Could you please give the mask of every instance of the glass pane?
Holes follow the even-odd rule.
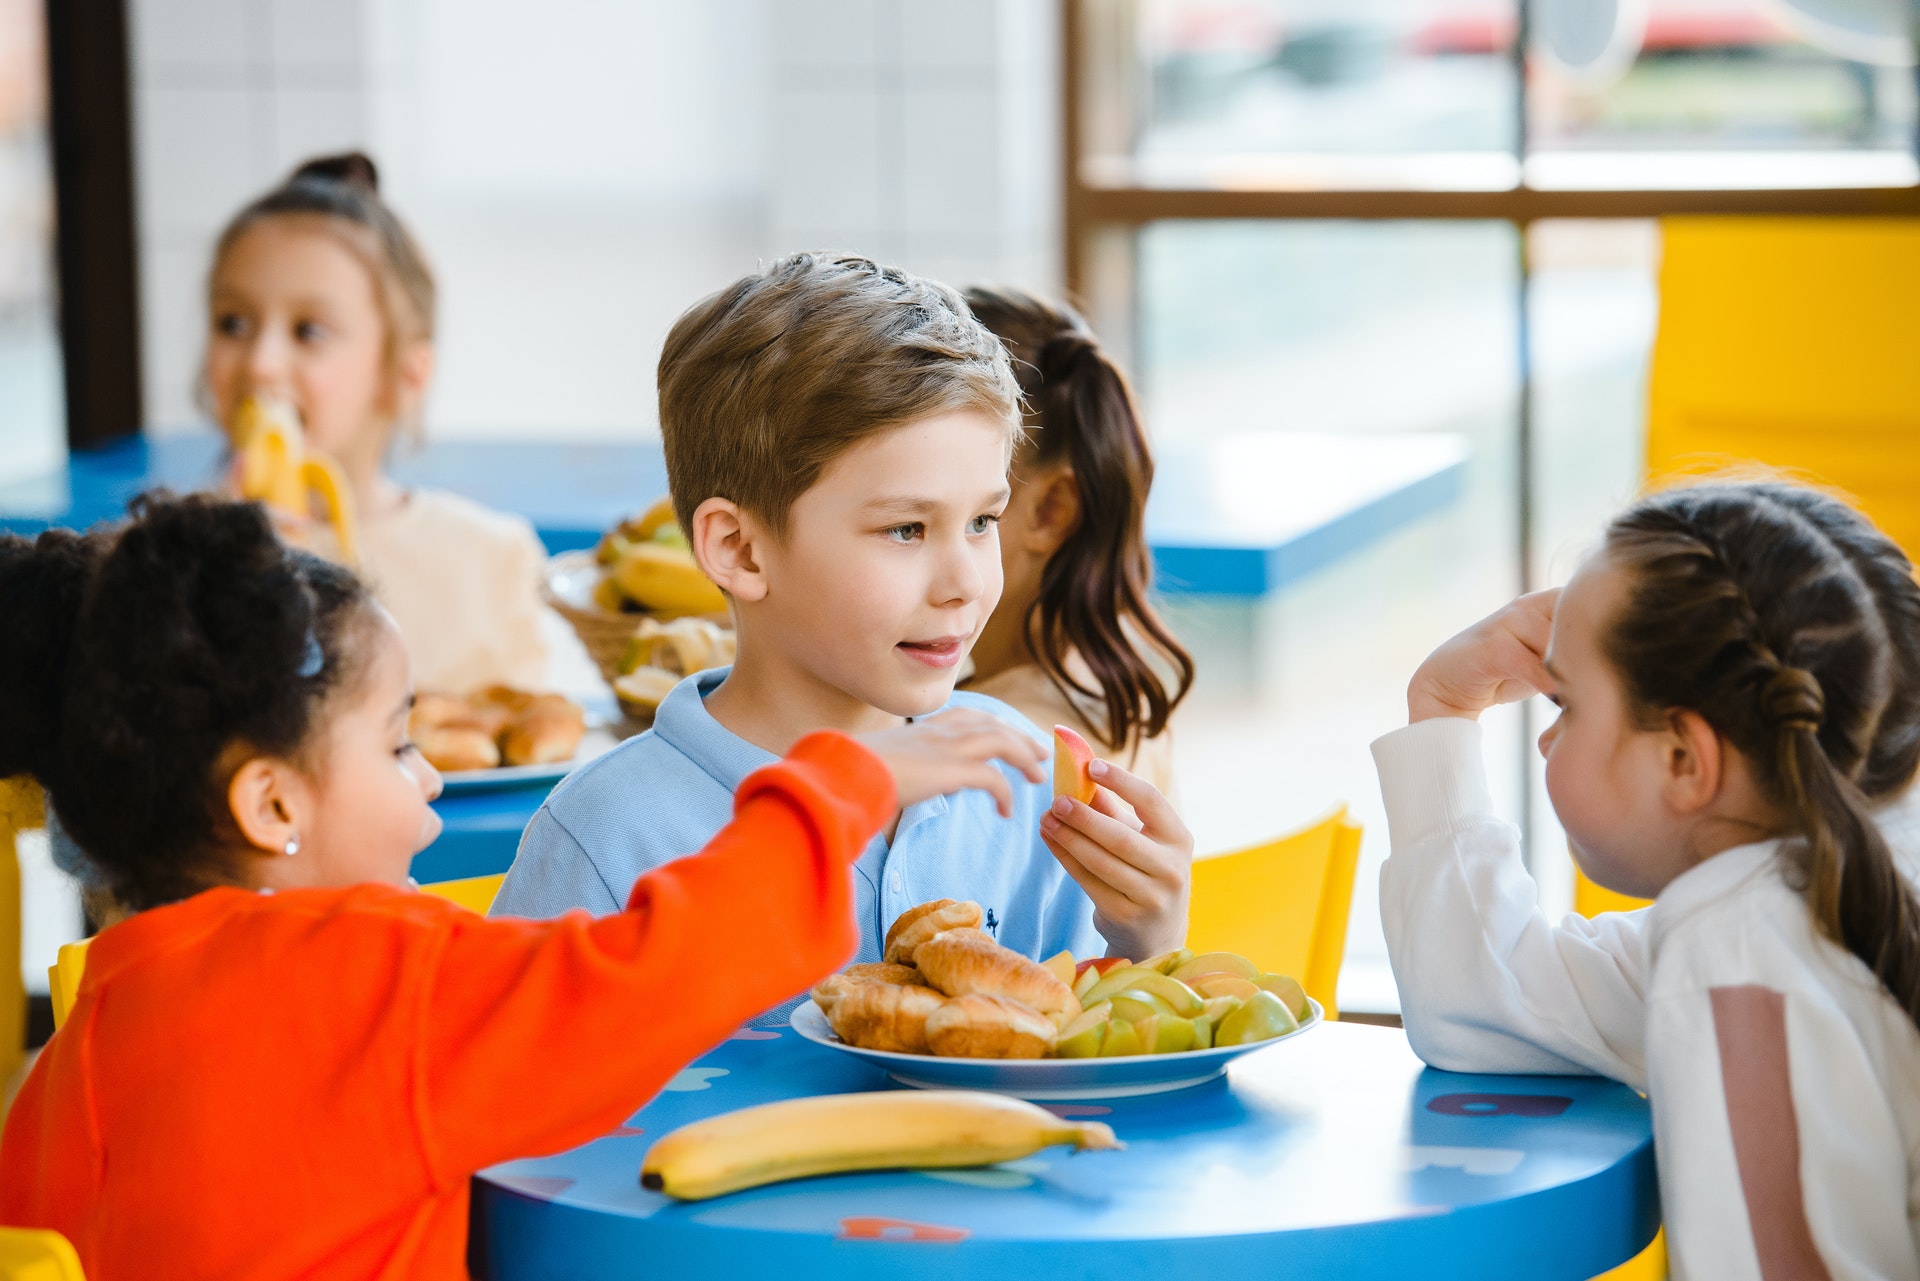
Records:
[[[1777,187],[1911,184],[1920,178],[1914,162],[1915,100],[1912,45],[1901,3],[1846,4],[1827,0],[1533,0],[1535,41],[1529,65],[1529,183],[1545,187]]]
[[[53,265],[54,208],[47,120],[47,93],[42,6],[34,0],[0,0],[0,483],[52,473],[64,460],[64,405]]]
[[[1137,6],[1131,42],[1140,66],[1129,88],[1132,155],[1092,165],[1093,180],[1158,185],[1505,188],[1515,183],[1515,93],[1510,50],[1516,23],[1512,0],[1150,0]],[[1104,10],[1114,22],[1125,7],[1086,4],[1089,21]]]
[[[1517,232],[1507,223],[1166,222],[1139,235],[1140,385],[1160,460],[1149,524],[1159,542],[1201,503],[1257,532],[1263,520],[1345,532],[1338,545],[1262,599],[1166,595],[1169,616],[1196,653],[1200,681],[1175,723],[1179,803],[1203,854],[1237,848],[1291,830],[1344,801],[1366,827],[1341,998],[1353,1010],[1397,1008],[1378,918],[1376,884],[1387,836],[1367,743],[1405,722],[1404,686],[1432,646],[1517,591]],[[1508,813],[1517,812],[1522,788],[1519,716],[1490,717],[1491,768]],[[1403,483],[1439,461],[1457,460],[1450,491],[1422,507],[1392,509],[1411,492]]]

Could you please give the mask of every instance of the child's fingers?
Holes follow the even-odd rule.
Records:
[[[1012,819],[1014,811],[1011,788],[1004,774],[990,765],[983,764],[970,771],[972,776],[964,786],[972,786],[988,792],[994,797],[997,811],[1002,818]]]
[[[1141,903],[1150,900],[1154,868],[1150,845],[1145,855],[1133,847],[1148,844],[1142,838],[1114,820],[1098,814],[1085,806],[1075,802],[1073,814],[1064,820],[1051,811],[1042,821],[1042,836],[1067,850],[1089,872],[1130,900]],[[1100,835],[1090,834],[1085,828],[1096,824],[1101,825]]]
[[[1157,839],[1183,844],[1191,839],[1182,821],[1172,805],[1154,785],[1109,761],[1096,759],[1089,767],[1089,773],[1096,783],[1111,790],[1131,807],[1141,824],[1140,830],[1151,831]]]
[[[1130,826],[1135,832],[1142,831],[1144,824],[1132,807],[1110,790],[1104,787],[1097,787],[1092,805],[1096,810]]]
[[[1055,833],[1043,832],[1042,839],[1061,866],[1083,891],[1096,908],[1096,916],[1112,916],[1124,914],[1132,905],[1125,895],[1086,867],[1077,856],[1056,838],[1057,832],[1066,829],[1055,829]]]

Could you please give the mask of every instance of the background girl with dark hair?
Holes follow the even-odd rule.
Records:
[[[999,524],[1005,587],[998,607],[972,650],[974,669],[964,688],[1007,701],[1044,729],[1062,723],[1081,732],[1097,749],[1168,793],[1172,782],[1170,716],[1193,684],[1193,661],[1148,601],[1153,561],[1144,536],[1144,510],[1153,475],[1152,457],[1127,379],[1075,311],[1016,290],[975,288],[965,294],[972,312],[1008,347],[1025,401],[1026,431],[1012,464],[1013,496]]]
[[[1602,546],[1563,590],[1524,597],[1436,650],[1409,684],[1410,725],[1373,744],[1393,840],[1381,881],[1384,922],[1410,1040],[1429,1064],[1459,1071],[1601,1072],[1646,1091],[1652,1103],[1670,1256],[1675,1277],[1920,1277],[1920,905],[1911,886],[1920,834],[1909,794],[1920,753],[1920,597],[1907,556],[1840,501],[1801,487],[1754,482],[1672,490],[1647,498],[1612,521]],[[1480,759],[1477,714],[1541,691],[1561,709],[1540,741],[1549,795],[1583,869],[1602,886],[1656,901],[1645,910],[1549,923],[1520,859],[1517,832],[1493,815]]]
[[[406,739],[412,677],[396,625],[348,571],[281,544],[260,508],[201,497],[140,502],[124,531],[0,538],[0,779],[29,774],[52,796],[99,878],[130,914],[95,937],[74,1007],[29,1074],[0,1135],[0,1224],[60,1230],[93,1277],[464,1277],[469,1176],[490,1164],[585,1143],[623,1122],[679,1068],[759,1010],[826,975],[854,950],[851,864],[899,807],[968,785],[1007,786],[994,760],[1039,774],[1040,746],[983,713],[962,711],[867,736],[814,733],[742,783],[730,823],[700,852],[640,878],[621,911],[598,919],[490,920],[407,887],[409,860],[437,834],[438,776]]]

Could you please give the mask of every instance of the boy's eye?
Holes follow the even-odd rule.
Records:
[[[917,540],[924,534],[924,525],[916,522],[893,526],[883,531],[885,536],[898,542],[907,543]]]
[[[216,316],[214,322],[214,328],[221,336],[231,338],[244,338],[250,327],[245,317],[234,313],[224,313]]]
[[[394,755],[398,758],[403,759],[409,754],[417,751],[418,749],[416,744],[410,740],[402,743],[396,750]]]
[[[294,334],[298,342],[307,343],[316,342],[325,336],[325,328],[316,322],[308,321],[303,321],[296,324],[294,328]]]
[[[969,526],[969,532],[975,535],[983,535],[999,522],[1000,517],[992,514],[983,514],[975,517]]]

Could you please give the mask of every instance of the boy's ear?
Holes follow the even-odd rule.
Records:
[[[299,821],[302,815],[302,800],[295,794],[289,769],[284,763],[263,757],[255,757],[246,761],[234,774],[227,790],[229,808],[240,831],[249,844],[264,852],[283,853],[289,841],[299,835]]]
[[[1049,558],[1077,530],[1082,514],[1080,494],[1072,467],[1065,465],[1049,469],[1029,482],[1035,487],[1031,493],[1029,518],[1023,533],[1024,550]]]
[[[1725,777],[1726,749],[1719,735],[1702,715],[1692,710],[1678,709],[1669,713],[1661,744],[1665,776],[1662,785],[1665,801],[1676,814],[1689,815],[1702,811],[1719,797]]]
[[[767,582],[756,544],[766,536],[758,525],[729,500],[713,496],[702,502],[693,514],[693,528],[688,531],[689,544],[698,564],[719,587],[735,599],[750,602],[758,601],[766,596]]]

